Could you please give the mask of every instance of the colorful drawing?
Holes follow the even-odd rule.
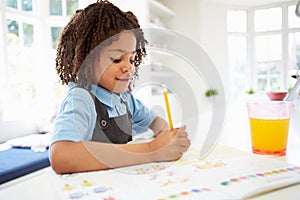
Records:
[[[160,200],[183,199],[244,199],[259,192],[269,191],[278,187],[282,187],[300,182],[300,167],[293,166],[284,161],[269,158],[250,155],[245,155],[242,153],[236,153],[237,156],[226,157],[222,158],[222,154],[212,156],[218,159],[207,158],[204,160],[198,160],[196,151],[190,150],[181,161],[173,163],[152,163],[134,166],[122,169],[81,173],[61,176],[53,173],[56,181],[53,185],[59,189],[62,199],[70,199],[125,200],[129,199],[134,200]],[[219,152],[227,152],[220,149]]]
[[[174,199],[182,197],[186,197],[188,196],[196,198],[196,196],[197,196],[202,193],[204,192],[208,192],[213,191],[209,188],[191,188],[193,189],[185,190],[181,191],[177,193],[169,194],[168,196],[162,197],[157,198],[157,200],[167,200]]]
[[[215,161],[206,161],[202,163],[198,164],[193,165],[198,169],[209,169],[213,168],[226,166],[226,164],[222,161],[219,160]]]

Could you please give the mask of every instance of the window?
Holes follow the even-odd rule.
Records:
[[[50,15],[65,16],[70,16],[74,14],[74,13],[78,8],[78,0],[50,0]]]
[[[235,96],[240,93],[252,88],[259,93],[263,93],[270,90],[275,91],[286,90],[295,83],[290,76],[291,71],[296,68],[300,69],[300,18],[296,17],[295,12],[295,5],[284,4],[281,6],[258,9],[252,8],[246,11],[245,10],[227,11],[227,18],[228,44],[228,52],[230,71],[230,79],[232,82],[230,86],[231,95]],[[241,31],[236,27],[247,27],[247,30]],[[251,17],[251,19],[246,20],[247,17]],[[244,23],[244,25],[239,24]]]
[[[230,85],[235,85],[235,87],[230,87],[230,94],[237,94],[245,90],[247,84],[246,80],[247,80],[246,74],[247,66],[247,15],[246,11],[242,10],[237,11],[229,11],[227,14],[227,20],[228,40],[228,53],[229,63],[230,73],[229,75]]]
[[[299,17],[296,16],[295,13],[296,6],[294,5],[290,5],[292,6],[288,6],[288,27],[291,28],[300,28],[300,22]]]
[[[288,27],[290,31],[289,30],[288,40],[288,44],[289,64],[289,68],[292,69],[289,75],[292,75],[296,73],[295,70],[300,70],[300,18],[295,15],[295,5],[292,5],[288,7]],[[295,84],[296,80],[294,79],[289,79],[288,85],[290,87]]]
[[[5,84],[5,95],[2,100],[3,107],[4,111],[3,116],[7,119],[13,119],[15,115],[21,118],[27,117],[23,115],[27,115],[36,103],[36,90],[34,76],[36,73],[35,62],[36,48],[37,42],[35,39],[34,30],[36,26],[35,14],[33,12],[33,8],[32,1],[18,0],[7,0],[7,6],[6,18],[7,32],[3,34],[6,38],[7,43],[5,48],[7,57]],[[21,14],[19,16],[15,13]]]
[[[255,49],[256,55],[255,59],[256,63],[256,73],[255,73],[257,81],[257,91],[261,91],[261,92],[270,90],[275,91],[281,89],[281,79],[282,57],[282,51],[281,40],[282,36],[279,34],[270,35],[255,36]]]
[[[59,35],[62,30],[62,27],[51,27],[51,40],[52,48],[55,49],[57,48],[57,46]]]
[[[78,0],[5,0],[0,2],[1,7],[0,12],[4,12],[0,15],[1,24],[5,24],[5,29],[0,28],[0,36],[5,39],[0,41],[1,48],[0,53],[1,62],[0,65],[0,89],[1,93],[0,100],[0,120],[10,121],[13,120],[32,120],[42,123],[49,120],[53,115],[64,93],[63,87],[59,83],[55,70],[55,56],[58,38],[63,26],[65,26],[71,16],[78,8]],[[49,6],[49,12],[44,12],[46,2]]]
[[[32,0],[6,0],[6,7],[11,8],[18,10],[31,12],[33,11],[32,6]]]
[[[283,83],[281,82],[283,79],[281,71],[283,67],[282,62],[282,32],[274,32],[282,29],[282,8],[277,7],[275,8],[263,9],[254,11],[254,19],[255,41],[255,63],[256,69],[255,73],[256,81],[256,89],[258,92],[271,91],[278,91],[282,89]],[[257,34],[259,31],[260,35]]]
[[[64,17],[68,17],[73,15],[78,8],[78,0],[50,0],[49,5],[49,13],[51,17],[57,17],[59,16]],[[59,36],[60,33],[63,27],[62,26],[58,26],[54,25],[50,27],[51,37],[51,45],[53,49],[56,49],[57,47],[57,43]]]
[[[227,16],[227,30],[230,32],[236,32],[245,33],[247,30],[247,15],[246,11],[240,10],[238,11],[228,11]]]
[[[264,9],[259,10],[255,10],[254,15],[254,21],[255,31],[258,32],[263,32],[267,31],[280,30],[282,25],[282,9],[278,7],[274,8]]]

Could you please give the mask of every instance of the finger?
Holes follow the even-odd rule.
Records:
[[[186,125],[184,125],[178,128],[180,130],[186,130]]]
[[[183,147],[188,148],[190,145],[191,144],[189,139],[185,138],[178,138],[178,140],[176,142],[176,146],[180,147],[179,148]]]
[[[188,136],[187,132],[183,131],[178,131],[177,134],[178,137],[181,138],[187,138]]]
[[[180,146],[182,147],[189,148],[191,143],[190,142],[189,140],[186,140],[182,142]]]

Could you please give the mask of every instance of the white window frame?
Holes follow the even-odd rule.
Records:
[[[289,82],[289,75],[290,65],[288,48],[289,42],[289,33],[300,32],[300,28],[288,28],[288,7],[297,3],[295,2],[287,2],[289,3],[272,4],[264,6],[249,8],[238,8],[236,7],[229,10],[245,10],[247,13],[247,33],[237,33],[227,32],[227,36],[245,36],[247,39],[247,69],[248,73],[246,74],[247,78],[245,90],[252,88],[255,90],[257,89],[257,82],[258,78],[256,72],[257,71],[256,67],[255,37],[261,35],[268,35],[268,33],[277,33],[281,34],[282,38],[282,62],[281,60],[282,65],[280,77],[282,81],[281,82],[281,88],[286,90],[290,87]],[[254,27],[254,14],[255,10],[265,9],[274,7],[281,7],[282,11],[282,29],[277,31],[259,32],[255,32]]]
[[[33,8],[32,12],[21,11],[19,3],[22,1],[18,1],[18,9],[15,9],[6,7],[6,0],[1,0],[0,5],[0,40],[1,38],[0,45],[0,90],[1,96],[5,94],[7,78],[8,68],[8,55],[7,22],[7,18],[23,23],[33,24],[34,28],[34,35],[35,51],[43,51],[43,53],[38,56],[36,63],[36,67],[42,68],[45,67],[52,67],[55,73],[55,56],[56,50],[52,48],[51,37],[51,27],[64,27],[69,21],[71,16],[66,16],[66,0],[62,0],[63,14],[62,16],[50,16],[50,0],[32,0]],[[91,0],[78,0],[78,7],[82,8],[92,2]],[[2,98],[0,96],[0,121],[4,120],[3,119],[1,101]],[[45,86],[45,90],[49,90],[49,84],[41,82],[42,87]],[[22,24],[19,23],[19,36],[22,37]],[[57,80],[58,82],[58,75]]]

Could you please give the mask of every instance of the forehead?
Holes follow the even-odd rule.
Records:
[[[109,54],[110,52],[112,53],[116,52],[117,53],[124,53],[135,52],[136,50],[136,39],[134,34],[130,31],[124,31],[119,34],[118,35],[118,39],[113,41],[110,45],[105,48],[105,52],[106,50]]]

